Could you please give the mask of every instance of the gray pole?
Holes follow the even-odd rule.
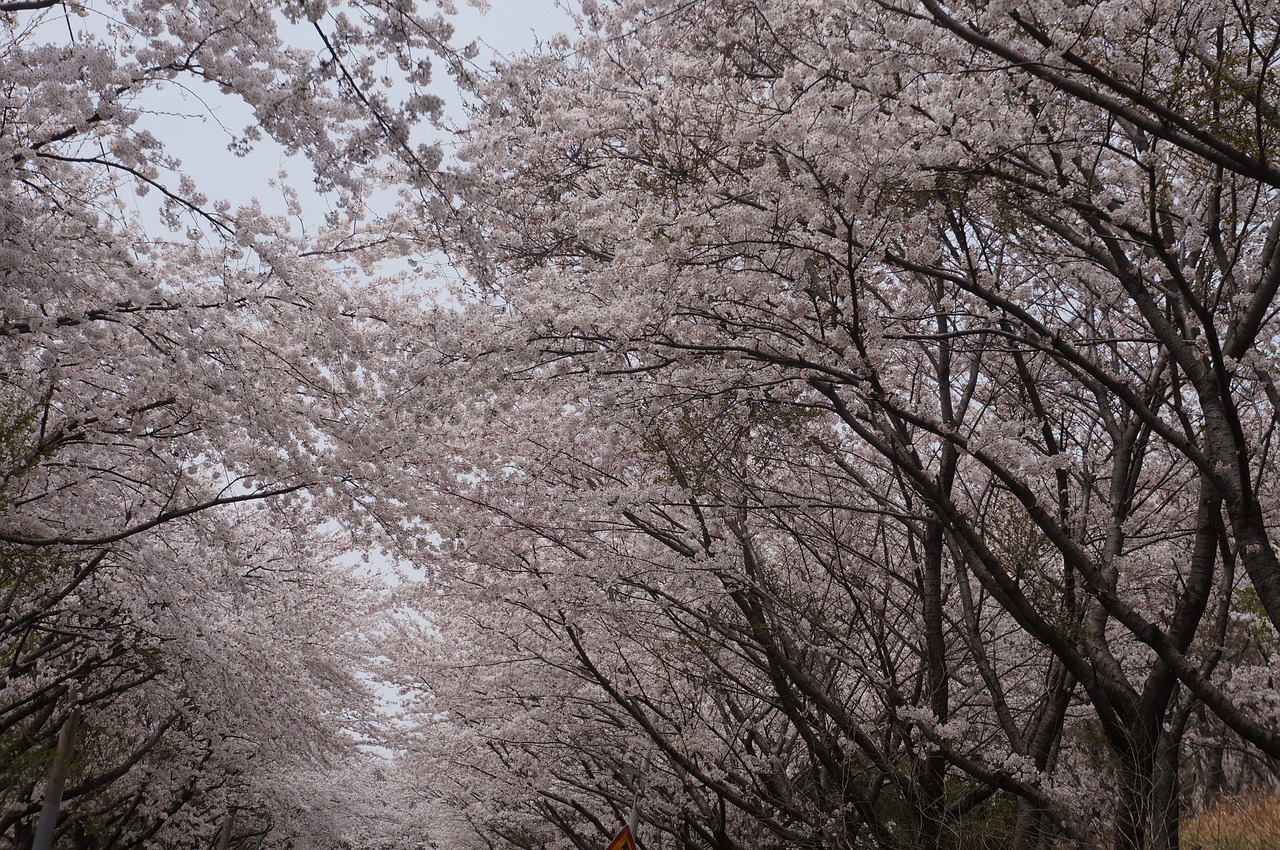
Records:
[[[50,850],[53,840],[66,780],[69,770],[81,715],[81,708],[77,705],[68,717],[59,731],[55,756],[47,777],[45,797],[37,827],[32,850]]]
[[[217,846],[217,850],[228,850],[233,831],[235,815],[235,808],[230,808],[224,820],[220,833]]]
[[[628,819],[628,825],[632,840],[636,841],[640,810],[640,802],[644,787],[644,777],[649,765],[649,758],[646,754],[642,759],[641,764],[636,776],[636,784],[632,807]]]

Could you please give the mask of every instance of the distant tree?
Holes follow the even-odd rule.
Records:
[[[213,842],[234,809],[233,846],[330,847],[370,831],[355,813],[373,786],[352,781],[379,761],[356,747],[368,728],[373,697],[359,676],[371,662],[358,634],[376,632],[371,590],[335,560],[416,514],[393,500],[389,457],[414,440],[397,424],[395,406],[414,392],[396,378],[408,355],[388,328],[412,308],[372,268],[402,247],[395,219],[375,220],[368,198],[385,187],[424,185],[440,156],[410,129],[434,123],[440,100],[425,90],[433,62],[454,63],[447,21],[413,3],[29,2],[0,2],[0,658],[0,842],[30,842],[58,729],[77,707],[84,714],[56,845],[97,850]],[[234,202],[235,186],[202,184],[181,162],[190,141],[225,113],[245,114],[246,127],[221,127],[233,153],[248,155],[265,139],[300,159],[330,211],[300,223],[303,186],[281,186],[277,213],[255,186]],[[172,110],[178,89],[207,109],[208,125],[189,126],[170,137],[156,114]]]

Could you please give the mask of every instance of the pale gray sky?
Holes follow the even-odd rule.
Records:
[[[490,10],[483,14],[463,1],[458,0],[457,25],[460,42],[479,39],[501,54],[508,54],[532,47],[536,37],[544,40],[567,29],[570,22],[563,10],[558,8],[555,0],[489,0]]]

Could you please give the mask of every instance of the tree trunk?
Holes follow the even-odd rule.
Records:
[[[1180,805],[1179,797],[1178,766],[1185,720],[1184,711],[1179,711],[1166,729],[1161,712],[1144,712],[1131,726],[1129,751],[1120,755],[1120,786],[1114,838],[1115,850],[1178,850]]]

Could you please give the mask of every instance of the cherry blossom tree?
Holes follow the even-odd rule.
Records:
[[[1010,847],[1047,847],[1062,839],[1095,846],[1175,848],[1189,762],[1241,747],[1263,766],[1278,757],[1272,654],[1280,622],[1274,498],[1277,201],[1273,157],[1274,10],[1265,4],[736,2],[583,3],[580,36],[510,65],[481,87],[468,145],[464,214],[450,220],[451,236],[478,283],[488,335],[471,360],[503,364],[472,402],[487,441],[448,486],[460,500],[437,602],[467,661],[462,686],[443,662],[427,704],[463,741],[479,782],[500,790],[441,794],[484,840],[533,847],[598,843],[622,806],[618,753],[652,752],[665,793],[651,822],[673,846],[960,846],[988,828]]]
[[[439,150],[418,136],[438,118],[439,100],[428,88],[431,69],[464,61],[449,49],[450,26],[438,10],[404,3],[0,2],[0,164],[0,660],[1,835],[20,846],[32,840],[58,732],[72,714],[82,715],[56,846],[100,849],[214,841],[224,831],[234,846],[332,846],[372,832],[374,785],[353,779],[373,772],[382,757],[365,749],[375,700],[363,678],[379,613],[377,581],[358,578],[341,555],[374,547],[419,514],[403,501],[402,453],[415,442],[397,423],[397,406],[427,391],[402,379],[409,357],[399,317],[419,314],[380,261],[404,253],[405,230],[391,212],[376,213],[370,198],[394,185],[410,196],[430,185]],[[283,183],[272,198],[235,197],[272,191],[210,184],[182,162],[192,129],[173,135],[163,113],[200,103],[207,133],[226,135],[229,169],[261,146],[293,156],[315,186]],[[302,216],[303,194],[312,190],[329,214]],[[218,115],[243,114],[245,126],[221,126]]]

